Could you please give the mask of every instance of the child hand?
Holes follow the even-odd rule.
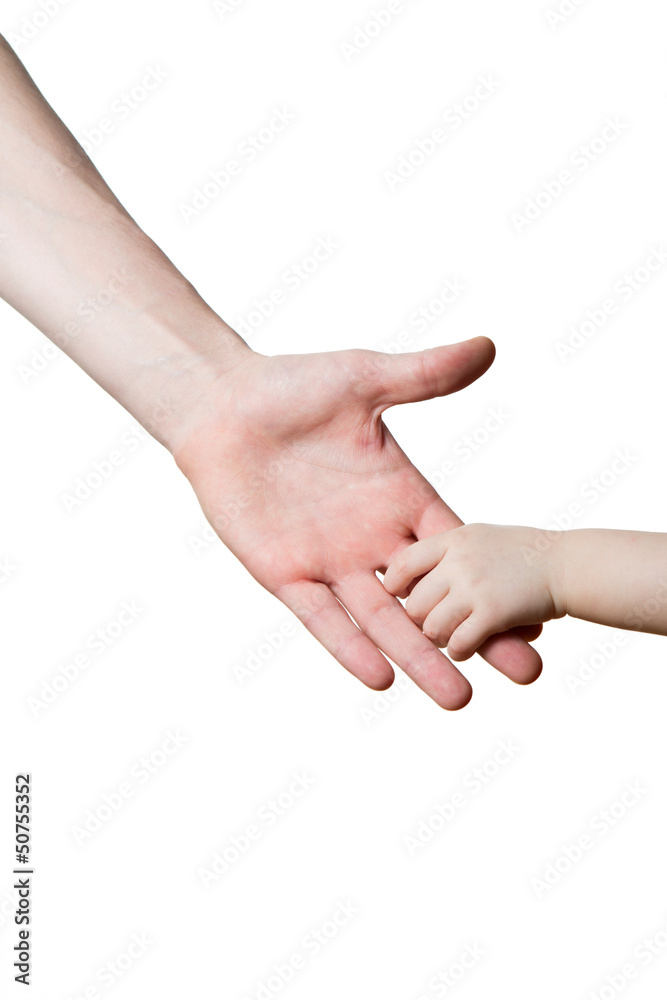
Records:
[[[421,540],[404,549],[391,563],[384,578],[384,586],[392,595],[406,597],[411,582],[426,574],[412,589],[406,605],[408,614],[438,646],[446,647],[451,660],[461,661],[469,658],[490,636],[514,627],[544,622],[565,615],[561,532],[558,536],[533,528],[470,523]]]

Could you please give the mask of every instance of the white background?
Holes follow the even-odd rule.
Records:
[[[570,620],[551,623],[537,644],[546,668],[534,686],[518,688],[475,656],[467,665],[475,696],[464,711],[445,713],[406,680],[382,697],[362,688],[219,543],[201,544],[205,523],[193,493],[165,450],[150,439],[129,450],[133,419],[61,353],[36,371],[48,340],[3,304],[1,556],[11,568],[0,584],[2,687],[1,705],[0,976],[4,996],[24,995],[12,980],[13,783],[19,771],[33,774],[34,1000],[82,997],[339,998],[528,998],[657,997],[667,979],[665,640]],[[240,0],[231,12],[173,0],[73,0],[45,18],[36,2],[4,0],[1,25],[48,99],[80,141],[152,67],[168,76],[124,121],[117,117],[92,157],[122,201],[222,316],[235,326],[326,236],[341,247],[248,338],[262,353],[436,345],[486,333],[497,344],[497,360],[483,379],[459,395],[390,412],[387,422],[412,458],[465,520],[550,525],[578,501],[576,525],[665,530],[665,264],[627,298],[613,287],[666,243],[664,10],[656,1],[586,0],[556,24],[545,2],[412,0],[362,48],[376,3]],[[295,120],[189,224],[179,209],[277,109],[288,109]],[[498,87],[405,182],[391,190],[387,176],[487,76]],[[206,889],[200,873],[254,822],[262,836]],[[124,463],[70,513],[62,498],[119,447]],[[143,610],[101,656],[86,643],[132,600]],[[449,278],[467,290],[421,333],[409,316],[437,297]],[[564,359],[556,349],[610,296],[618,310]],[[37,712],[32,702],[85,650],[91,664]],[[574,164],[609,119],[623,123],[618,138],[580,170]],[[543,186],[569,166],[575,180],[548,205]],[[103,799],[130,780],[133,793],[109,819]],[[513,217],[541,192],[536,220],[518,230]],[[304,966],[283,986],[275,971],[298,953]],[[458,792],[466,801],[446,823],[435,811]],[[98,809],[106,820],[82,842],[75,832]],[[170,757],[158,752],[171,730],[188,738]],[[586,834],[591,845],[574,864],[562,853]],[[125,958],[134,934],[152,942],[136,961]],[[261,819],[279,795],[288,806],[273,826]],[[308,775],[309,790],[290,799],[293,773]],[[406,841],[430,825],[440,828],[417,850]],[[502,766],[491,763],[502,740],[517,748]],[[484,429],[491,407],[505,412],[501,429]],[[323,925],[330,936],[316,954],[309,933]],[[632,804],[618,805],[627,781],[641,789]],[[609,472],[618,448],[631,457],[623,472]],[[341,902],[357,912],[333,933]],[[153,756],[155,774],[142,783],[140,760]],[[262,666],[244,681],[237,670],[249,660]],[[479,956],[465,973],[458,960],[466,950]],[[463,436],[472,434],[475,450],[465,457]],[[613,827],[600,817],[613,805]]]

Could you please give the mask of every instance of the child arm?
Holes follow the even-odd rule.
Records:
[[[566,578],[565,612],[574,617],[615,627],[667,635],[667,533],[600,529],[576,529],[563,533],[564,558]]]
[[[403,550],[388,568],[384,583],[389,592],[404,597],[413,583],[405,609],[437,645],[446,646],[452,660],[468,659],[490,635],[518,626],[528,625],[567,615],[612,626],[667,635],[667,534],[599,529],[578,529],[558,533],[534,528],[480,524],[470,524],[422,540]]]

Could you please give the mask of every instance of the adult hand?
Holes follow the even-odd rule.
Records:
[[[408,459],[380,419],[389,406],[453,393],[477,379],[491,364],[495,350],[491,340],[481,337],[462,343],[411,354],[387,355],[361,349],[308,355],[268,357],[249,352],[225,377],[204,391],[188,431],[173,455],[193,486],[208,521],[260,584],[286,604],[343,666],[372,689],[386,689],[395,677],[384,652],[442,707],[452,710],[465,706],[473,693],[469,682],[409,618],[400,602],[386,592],[377,576],[402,549],[414,541],[462,524]],[[492,637],[479,649],[482,656],[514,682],[529,683],[541,673],[541,659],[524,639],[538,636],[540,627]]]
[[[376,576],[406,543],[460,523],[404,455],[381,422],[381,414],[390,405],[447,394],[477,378],[492,361],[494,347],[486,338],[399,358],[366,351],[270,358],[255,354],[216,314],[128,214],[47,102],[7,43],[0,36],[0,126],[4,151],[0,163],[0,226],[11,250],[0,258],[0,295],[57,344],[168,448],[188,476],[212,525],[260,583],[291,607],[311,631],[349,670],[371,687],[386,688],[394,672],[379,650],[383,650],[443,707],[458,708],[469,700],[471,687],[387,593]],[[482,651],[488,660],[513,679],[524,684],[539,675],[540,658],[517,637],[490,638]],[[80,307],[105,302],[91,322],[81,320]]]

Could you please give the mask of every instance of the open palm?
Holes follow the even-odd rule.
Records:
[[[267,357],[253,353],[233,370],[228,380],[209,392],[196,423],[174,458],[193,486],[208,521],[260,584],[289,607],[341,664],[371,688],[385,689],[395,675],[383,651],[443,708],[456,709],[468,703],[472,692],[469,682],[409,618],[398,600],[387,593],[376,574],[408,543],[462,523],[407,458],[383,423],[380,415],[391,405],[444,395],[462,388],[484,372],[493,359],[494,347],[486,338],[398,357],[360,350],[304,355]],[[540,656],[518,635],[507,634],[489,639],[480,653],[515,682],[528,683],[540,674]]]

